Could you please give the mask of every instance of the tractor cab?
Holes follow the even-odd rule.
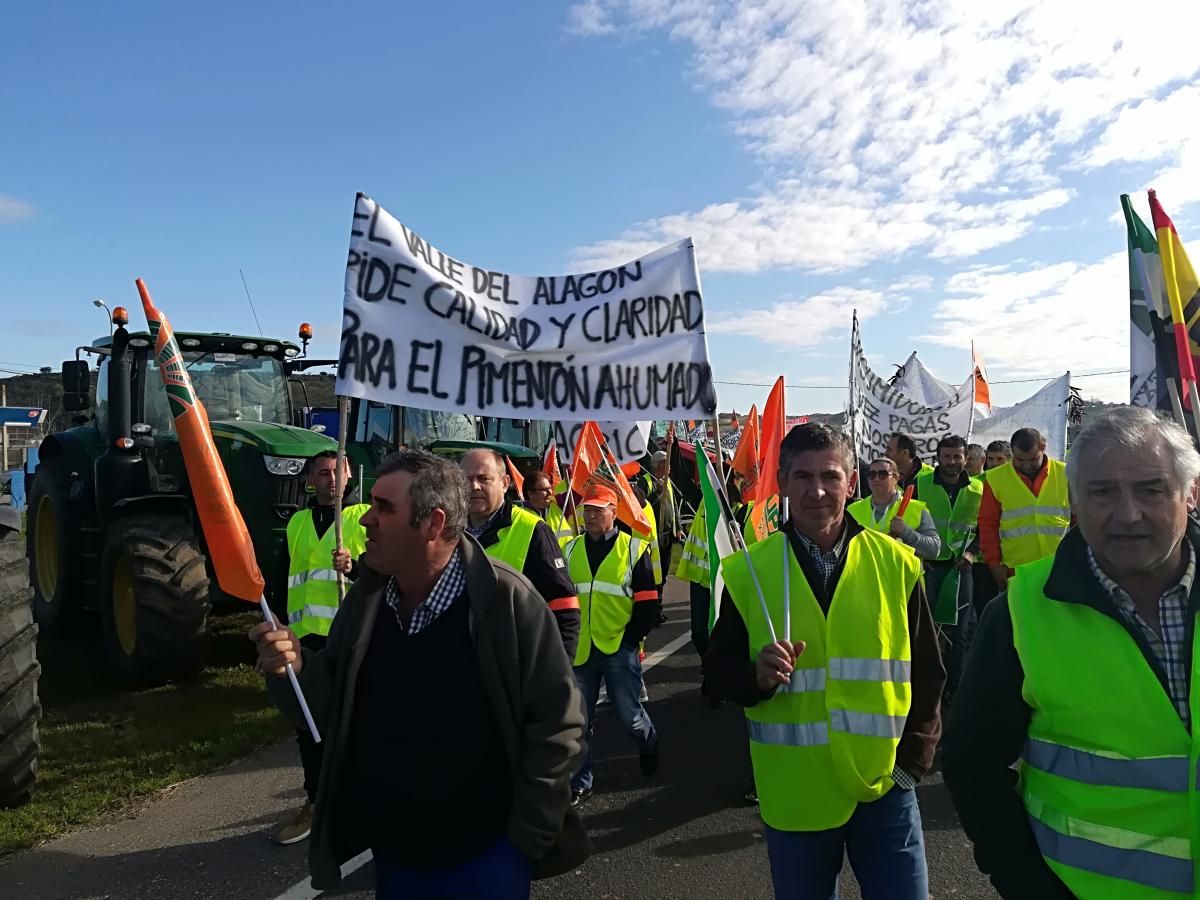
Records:
[[[114,333],[76,350],[76,358],[63,363],[64,410],[74,414],[73,427],[44,439],[30,492],[29,555],[36,615],[44,627],[73,623],[98,612],[103,641],[117,673],[136,684],[194,675],[203,663],[209,605],[224,598],[212,575],[171,407],[192,402],[190,393],[165,389],[150,333],[127,330],[128,315],[119,307],[113,310]],[[309,457],[337,446],[331,438],[293,424],[286,365],[304,352],[292,342],[219,333],[175,332],[183,363],[207,413],[214,445],[251,538],[268,600],[279,616],[286,612],[286,522],[307,500],[302,473]],[[86,356],[96,358],[94,396]]]

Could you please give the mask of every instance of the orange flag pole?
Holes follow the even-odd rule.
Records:
[[[156,308],[142,279],[138,278],[136,283],[154,343],[157,365],[164,385],[212,567],[222,591],[251,603],[258,602],[266,621],[278,624],[265,599],[265,582],[258,565],[249,533],[233,498],[229,482],[213,441],[206,412],[193,387],[172,329],[166,316]],[[319,743],[321,738],[292,666],[287,664],[288,676],[314,741]]]

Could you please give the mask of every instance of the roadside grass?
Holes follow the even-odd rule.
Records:
[[[196,680],[134,692],[122,690],[109,675],[95,634],[48,636],[38,642],[43,670],[39,688],[44,711],[41,726],[42,747],[38,781],[32,800],[22,808],[0,811],[0,856],[50,840],[72,830],[128,811],[151,795],[174,784],[220,768],[292,732],[290,727],[266,698],[261,679],[253,670],[253,648],[244,635],[260,617],[256,610],[214,615],[210,622],[213,643],[210,663]]]

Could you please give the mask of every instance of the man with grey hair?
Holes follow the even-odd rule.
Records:
[[[1074,441],[1067,472],[1077,522],[1051,556],[1018,566],[1003,595],[987,606],[950,719],[944,751],[944,775],[980,867],[1003,897],[1194,897],[1196,852],[1192,780],[1197,765],[1191,690],[1200,668],[1191,651],[1193,625],[1200,607],[1195,575],[1200,533],[1195,518],[1200,457],[1185,430],[1145,409],[1119,406],[1090,423]]]
[[[313,887],[328,889],[340,882],[340,863],[369,848],[375,859],[378,897],[442,896],[528,900],[531,876],[570,870],[587,856],[587,839],[576,817],[567,818],[570,777],[581,755],[584,721],[581,698],[552,613],[528,581],[503,562],[494,560],[465,532],[469,490],[463,474],[450,462],[420,451],[400,451],[381,462],[362,524],[368,537],[360,575],[334,619],[327,644],[319,653],[302,647],[290,629],[264,622],[249,631],[272,699],[298,727],[305,723],[285,673],[291,663],[321,732],[325,750],[315,809],[309,860]]]

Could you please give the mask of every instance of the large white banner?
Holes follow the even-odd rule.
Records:
[[[1007,440],[1021,427],[1036,427],[1047,439],[1047,454],[1057,459],[1064,459],[1067,435],[1070,386],[1069,373],[1052,380],[1027,399],[1009,407],[993,407],[990,417],[974,411],[974,385],[971,375],[958,388],[932,376],[913,352],[890,385],[872,371],[863,352],[856,321],[852,332],[851,387],[849,419],[860,461],[868,462],[884,454],[888,435],[896,431],[913,437],[921,459],[936,465],[936,445],[942,437],[953,433],[984,446],[994,440]]]
[[[1016,430],[1025,427],[1037,428],[1047,440],[1047,454],[1055,459],[1064,460],[1067,439],[1070,384],[1069,373],[1049,382],[1029,398],[1011,407],[993,407],[993,414],[986,419],[976,415],[971,440],[984,446],[994,440],[1008,441]]]
[[[618,462],[623,465],[627,463],[641,460],[646,453],[649,435],[653,419],[635,422],[618,422],[604,421],[596,422]],[[575,448],[584,422],[554,422],[554,438],[560,451],[560,457],[567,466],[573,462]]]
[[[912,437],[922,460],[932,461],[936,454],[936,445],[941,438],[950,434],[967,435],[970,429],[973,407],[973,392],[969,387],[951,392],[945,384],[920,377],[929,373],[923,368],[909,372],[909,377],[914,378],[917,396],[907,393],[901,381],[889,384],[873,372],[862,349],[861,336],[855,320],[852,338],[850,394],[848,409],[851,431],[860,461],[869,462],[884,455],[889,434],[898,432]],[[915,354],[905,366],[916,363]]]
[[[717,404],[704,328],[704,309],[693,244],[687,239],[615,268],[573,275],[532,277],[507,274],[467,264],[434,247],[363,194],[356,198],[345,283],[344,312],[336,391],[341,395],[440,411],[568,421],[713,418]]]

